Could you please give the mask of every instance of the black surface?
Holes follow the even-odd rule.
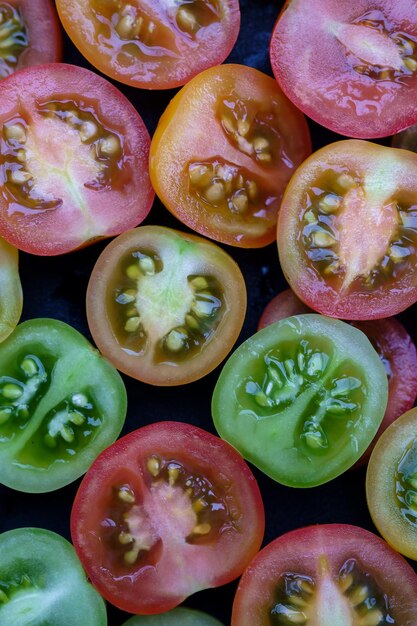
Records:
[[[296,490],[278,485],[254,469],[264,500],[266,512],[265,544],[289,530],[315,523],[351,523],[375,531],[366,506],[364,481],[365,469],[354,470],[323,486],[309,490]],[[91,340],[85,316],[85,292],[90,273],[98,256],[107,244],[102,242],[84,250],[52,259],[21,254],[21,274],[25,300],[22,320],[38,317],[53,317],[71,324]],[[128,415],[123,434],[146,424],[163,420],[175,420],[189,422],[214,433],[210,412],[211,395],[219,373],[219,368],[207,377],[186,387],[172,388],[154,388],[124,376],[129,402]],[[78,486],[78,482],[56,492],[40,495],[21,494],[0,485],[0,532],[23,526],[35,526],[51,529],[69,539],[69,516],[74,495]],[[248,293],[248,312],[240,340],[244,340],[255,332],[260,314],[267,303],[275,294],[286,287],[278,262],[276,247],[275,243],[261,250],[251,251],[223,246],[240,265],[246,280]],[[241,0],[242,24],[239,39],[228,61],[246,64],[271,74],[268,55],[269,38],[276,18],[283,3],[276,0]],[[151,135],[174,91],[148,92],[131,88],[115,83],[129,98],[143,117]],[[222,588],[201,592],[188,599],[184,605],[207,611],[229,625],[235,587],[234,583]],[[186,230],[157,200],[145,224],[159,224]],[[310,123],[315,149],[340,137],[315,124]],[[93,69],[66,38],[65,43],[65,61]],[[415,305],[399,317],[416,341]],[[108,605],[109,626],[121,625],[129,616]]]

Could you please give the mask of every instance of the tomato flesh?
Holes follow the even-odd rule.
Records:
[[[158,195],[167,208],[186,225],[206,236],[221,242],[240,247],[262,247],[274,240],[277,215],[283,191],[294,170],[311,151],[309,132],[304,118],[285,98],[273,79],[254,69],[238,65],[223,65],[205,71],[191,81],[175,96],[162,116],[152,141],[150,161],[152,182]]]
[[[0,144],[0,178],[3,184],[0,199],[0,232],[7,241],[28,252],[45,255],[60,254],[85,245],[99,238],[114,235],[140,222],[148,214],[154,196],[148,175],[147,162],[150,139],[140,116],[123,95],[106,81],[87,70],[74,66],[55,64],[27,69],[11,76],[0,84],[1,103],[0,108],[1,139]]]
[[[382,363],[364,335],[345,323],[320,316],[307,314],[286,319],[271,325],[257,333],[238,348],[226,363],[215,388],[212,401],[212,411],[214,422],[219,434],[239,450],[243,456],[275,480],[288,486],[309,487],[327,482],[349,468],[363,453],[376,433],[386,408],[387,390],[387,378]]]
[[[239,32],[240,14],[238,0],[132,0],[127,4],[118,0],[68,0],[57,0],[57,8],[64,27],[74,43],[95,67],[109,76],[131,86],[152,89],[166,89],[180,86],[205,69],[223,62],[233,47]]]
[[[338,142],[319,150],[298,169],[287,189],[280,211],[278,230],[278,247],[282,268],[291,287],[305,304],[325,315],[356,320],[388,317],[403,310],[417,300],[417,275],[415,269],[417,238],[417,156],[411,153],[364,142],[351,140]]]
[[[417,90],[417,8],[411,0],[384,0],[377,5],[371,0],[364,0],[349,5],[331,0],[318,0],[312,3],[307,0],[289,0],[280,14],[272,36],[270,52],[273,71],[282,89],[295,105],[314,120],[338,133],[352,137],[369,138],[391,135],[415,123],[417,119],[414,103]]]
[[[356,526],[332,524],[304,528],[287,533],[265,547],[252,562],[241,579],[233,605],[232,626],[288,626],[295,623],[311,626],[376,626],[414,624],[417,618],[417,577],[407,562],[378,537]]]
[[[19,321],[22,310],[23,302],[23,297],[18,268],[18,250],[0,238],[0,338],[0,342],[7,338],[14,329]]]
[[[148,226],[133,230],[120,236],[105,249],[94,268],[87,291],[87,314],[92,334],[101,351],[122,371],[138,379],[152,384],[167,385],[178,385],[200,378],[213,369],[231,349],[241,329],[246,309],[246,290],[243,276],[234,261],[217,246],[201,238],[162,227]]]
[[[136,616],[129,619],[123,626],[223,626],[220,622],[214,618],[202,612],[184,608],[178,608],[162,615],[146,616]]]
[[[161,422],[130,433],[105,451],[93,465],[82,483],[75,500],[71,521],[72,538],[77,551],[93,583],[108,600],[123,610],[141,614],[159,613],[175,607],[187,596],[199,590],[223,584],[238,576],[258,549],[263,535],[263,509],[259,491],[251,472],[239,455],[221,440],[193,426],[174,422]],[[96,506],[90,508],[92,497]]]

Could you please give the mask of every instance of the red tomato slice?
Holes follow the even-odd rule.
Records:
[[[395,317],[370,321],[350,322],[354,326],[365,333],[383,362],[388,378],[388,402],[383,421],[372,443],[356,465],[361,465],[367,462],[374,447],[381,434],[398,418],[412,407],[417,395],[417,354],[416,347],[407,331]],[[312,312],[289,288],[280,293],[268,304],[259,321],[258,330],[287,317]]]
[[[417,624],[417,576],[406,561],[377,536],[359,527],[340,524],[332,525],[312,526],[287,533],[265,547],[251,563],[241,579],[233,605],[232,626],[285,626],[295,624],[314,626],[387,626],[393,624],[401,626]]]
[[[160,422],[130,433],[103,452],[93,464],[83,480],[75,500],[71,520],[71,532],[74,545],[91,581],[105,598],[123,610],[141,614],[161,613],[175,607],[189,595],[201,589],[222,585],[239,576],[260,547],[264,529],[264,514],[260,492],[251,471],[237,452],[224,441],[194,426],[176,422]]]
[[[239,33],[240,13],[238,0],[131,0],[127,2],[120,0],[57,0],[57,8],[65,29],[76,46],[94,66],[105,74],[128,85],[152,89],[164,89],[181,86],[206,68],[223,62],[232,49]]]
[[[358,0],[354,2],[341,2],[333,0],[288,0],[279,17],[272,36],[270,52],[273,71],[284,92],[303,112],[327,128],[344,135],[361,138],[370,138],[391,135],[417,122],[415,102],[417,95],[417,4],[412,0]]]
[[[51,0],[8,0],[0,4],[0,43],[1,47],[0,64],[0,78],[6,77],[13,73],[26,67],[48,63],[57,62],[61,59],[62,51],[62,38],[56,13]]]
[[[87,245],[99,238],[113,236],[140,223],[149,212],[154,196],[148,173],[149,135],[141,118],[129,101],[112,85],[97,75],[83,68],[61,64],[55,64],[30,68],[14,74],[0,84],[0,123],[1,127],[0,158],[0,178],[2,185],[0,200],[0,235],[18,248],[35,254],[46,255],[60,254]]]
[[[390,148],[362,141],[340,141],[325,147],[315,153],[300,166],[288,185],[280,210],[278,230],[278,246],[282,268],[291,287],[306,305],[323,314],[344,319],[374,319],[388,317],[401,311],[417,301],[417,155],[407,151]]]

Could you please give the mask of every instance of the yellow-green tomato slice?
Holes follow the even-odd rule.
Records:
[[[0,345],[0,482],[16,490],[35,493],[51,491],[66,485],[85,473],[95,458],[117,438],[123,425],[127,406],[126,391],[120,375],[80,333],[65,323],[51,319],[37,319],[24,322]]]
[[[106,626],[107,619],[104,601],[87,580],[86,576],[71,544],[62,537],[50,531],[37,528],[21,528],[0,534],[0,626]]]
[[[408,557],[417,560],[417,408],[413,408],[398,419],[383,433],[374,449],[368,466],[366,482],[366,489],[368,506],[373,520],[380,533],[395,550]]]
[[[3,341],[15,328],[21,316],[23,303],[23,297],[21,284],[18,269],[18,250],[1,238],[0,239],[0,341]]]
[[[214,391],[212,406],[213,419],[219,435],[233,445],[247,459],[272,478],[283,484],[296,487],[312,487],[333,479],[354,464],[361,456],[375,435],[382,420],[387,402],[387,377],[380,359],[366,336],[360,331],[343,322],[316,315],[306,314],[285,319],[269,326],[256,334],[239,347],[226,363]]]
[[[136,616],[129,619],[123,626],[222,626],[222,624],[216,619],[202,612],[186,608],[178,608],[160,615],[144,616]]]

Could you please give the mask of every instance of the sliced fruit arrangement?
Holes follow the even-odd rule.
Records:
[[[3,184],[0,199],[0,234],[18,248],[35,254],[46,255],[60,254],[86,245],[100,238],[115,235],[140,223],[149,212],[154,196],[148,173],[148,158],[150,138],[141,118],[129,101],[112,85],[97,75],[83,68],[64,64],[55,64],[30,68],[14,74],[0,83],[0,177]]]
[[[161,615],[145,616],[136,616],[129,619],[123,626],[222,626],[222,624],[217,620],[204,613],[190,609],[184,608],[178,608]]]
[[[274,240],[277,216],[283,192],[293,172],[311,151],[309,132],[303,115],[288,101],[272,78],[250,67],[230,64],[209,69],[195,77],[175,96],[162,116],[152,141],[150,162],[152,183],[160,199],[174,215],[193,230],[218,241],[240,247],[263,247]]]
[[[18,264],[18,250],[0,238],[0,342],[10,335],[16,326],[20,318],[22,312],[23,300],[22,288],[19,275]]]
[[[214,244],[196,236],[157,226],[145,226],[125,233],[116,239],[104,250],[92,272],[87,293],[87,314],[91,332],[100,350],[118,369],[139,380],[155,385],[177,385],[199,379],[217,366],[230,351],[240,332],[246,311],[246,289],[244,280],[238,266],[229,255]]]
[[[417,354],[416,347],[407,331],[395,317],[370,321],[349,322],[367,336],[383,363],[388,379],[388,402],[383,421],[373,441],[357,464],[366,463],[377,440],[390,424],[413,406],[417,395]],[[291,290],[286,290],[277,295],[267,306],[259,322],[259,330],[269,325],[292,315],[297,315],[313,311],[297,298]]]
[[[233,607],[232,626],[291,626],[295,624],[310,626],[366,626],[411,625],[417,622],[417,576],[406,561],[377,536],[356,526],[341,524],[312,526],[287,533],[265,547],[250,564],[240,581]]]
[[[323,314],[344,319],[365,320],[388,317],[402,311],[417,300],[417,155],[408,151],[394,149],[362,141],[348,140],[326,146],[307,159],[292,178],[282,202],[278,227],[278,248],[282,268],[291,287],[304,303]]]
[[[332,0],[288,0],[279,17],[272,36],[270,52],[273,71],[282,89],[298,108],[320,124],[338,133],[359,138],[381,137],[393,134],[417,122],[417,111],[414,103],[417,95],[417,6],[413,0],[355,0],[349,3]]]
[[[98,454],[116,439],[124,423],[127,403],[125,387],[118,373],[91,345],[81,334],[63,322],[50,319],[38,319],[22,323],[0,346],[0,482],[14,489],[35,493],[51,491],[70,483],[84,473]]]
[[[135,87],[154,89],[164,89],[181,86],[205,69],[223,62],[233,47],[238,35],[240,26],[239,0],[133,0],[57,0],[57,8],[64,27],[75,45],[96,68],[112,78]]]
[[[395,550],[417,561],[417,409],[415,408],[406,413],[388,428],[377,443],[369,461],[366,484],[368,506],[374,522],[380,533]]]
[[[379,357],[363,333],[343,322],[316,315],[307,314],[289,318],[269,326],[244,342],[230,357],[222,371],[215,388],[212,403],[212,414],[217,431],[247,459],[277,482],[294,487],[312,487],[326,482],[341,474],[358,460],[373,439],[381,423],[387,403],[387,376]]]
[[[61,34],[55,9],[51,0],[1,0],[0,5],[0,80],[21,69],[30,66],[61,61],[62,43]]]
[[[0,624],[10,626],[43,626],[47,624],[53,626],[107,626],[107,621],[105,602],[88,582],[72,545],[62,537],[50,531],[37,528],[20,528],[0,534]]]
[[[123,610],[139,614],[161,613],[175,607],[191,594],[202,589],[222,585],[239,576],[259,549],[264,533],[264,511],[258,486],[251,472],[239,454],[224,441],[194,426],[177,422],[159,422],[130,433],[111,446],[94,462],[81,484],[75,500],[71,518],[71,532],[74,545],[91,581],[105,598]]]

